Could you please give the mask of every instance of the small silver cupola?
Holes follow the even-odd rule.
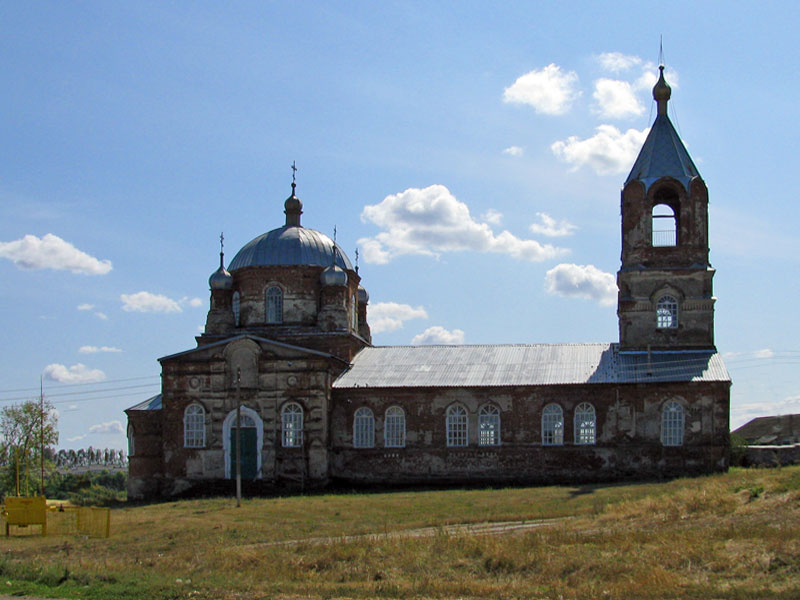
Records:
[[[224,253],[223,249],[224,239],[224,235],[220,234],[220,267],[209,277],[209,285],[211,290],[228,290],[232,289],[233,279],[231,274],[224,268]]]

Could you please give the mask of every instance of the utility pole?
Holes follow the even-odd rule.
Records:
[[[40,375],[40,456],[41,478],[41,496],[45,498],[44,483],[44,475],[45,471],[44,466],[44,421],[45,417],[44,412],[43,379],[43,375]]]
[[[241,369],[237,367],[236,384],[236,399],[237,403],[236,424],[236,433],[235,437],[236,447],[236,504],[237,508],[241,506],[241,402],[240,387]]]

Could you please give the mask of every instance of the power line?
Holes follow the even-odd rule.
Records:
[[[73,387],[78,387],[94,385],[107,385],[124,382],[160,378],[160,375],[150,375],[152,376],[147,376],[109,380],[94,382],[59,383],[47,386],[46,389],[59,389]],[[32,387],[28,388],[23,388],[0,390],[0,394],[17,393],[31,391],[38,393],[40,387]]]

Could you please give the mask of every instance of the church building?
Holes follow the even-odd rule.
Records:
[[[226,269],[221,251],[219,268],[210,276],[211,300],[205,329],[193,349],[161,358],[162,393],[128,409],[130,499],[231,491],[238,464],[246,492],[255,493],[321,488],[332,485],[369,486],[582,482],[653,478],[725,471],[729,461],[729,376],[714,343],[713,269],[709,262],[708,189],[668,117],[667,105],[671,92],[662,72],[653,91],[658,115],[621,191],[621,265],[617,275],[619,339],[616,343],[431,346],[373,346],[368,321],[369,296],[346,254],[330,237],[302,225],[303,204],[294,192],[285,202],[285,224],[256,238],[240,249]]]

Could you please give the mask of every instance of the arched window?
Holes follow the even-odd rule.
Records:
[[[661,329],[674,328],[678,328],[678,302],[673,296],[665,295],[659,299],[656,306],[657,328]]]
[[[351,300],[351,328],[357,332],[358,328],[358,316],[357,299],[357,295],[353,293]]]
[[[560,406],[553,404],[549,404],[544,409],[542,415],[542,441],[543,445],[563,445],[563,412]]]
[[[205,447],[206,443],[205,434],[205,412],[202,406],[195,404],[191,404],[185,409],[184,416],[184,446],[187,448],[200,448]]]
[[[596,415],[594,407],[588,403],[582,403],[575,409],[574,420],[574,443],[581,445],[590,445],[596,443]]]
[[[500,444],[500,412],[498,408],[492,405],[484,405],[479,412],[479,445],[484,446],[495,446]]]
[[[462,447],[468,445],[468,422],[467,411],[463,406],[457,405],[452,405],[447,409],[446,418],[446,432],[447,446],[452,447]]]
[[[353,430],[353,445],[357,448],[374,448],[374,417],[373,412],[368,408],[362,407],[355,411]]]
[[[301,447],[303,442],[303,409],[299,404],[291,402],[284,405],[281,414],[281,420],[282,446],[287,448],[292,447]]]
[[[232,299],[232,310],[234,317],[234,323],[236,327],[240,327],[240,306],[241,302],[240,298],[240,294],[238,291],[234,291]]]
[[[400,448],[405,447],[406,428],[405,421],[405,415],[402,408],[395,406],[389,408],[386,412],[384,426],[384,445],[388,448]]]
[[[269,324],[279,324],[283,322],[283,292],[281,288],[277,286],[271,286],[266,291],[266,316],[265,321]]]
[[[677,221],[675,212],[668,204],[657,204],[652,211],[652,247],[668,247],[677,245]]]
[[[134,437],[134,430],[133,426],[129,422],[127,429],[128,453],[128,457],[134,456],[135,452],[134,453],[135,448]]]
[[[661,439],[664,446],[679,446],[683,445],[684,426],[684,410],[681,404],[676,401],[669,401],[664,406],[662,410]]]

